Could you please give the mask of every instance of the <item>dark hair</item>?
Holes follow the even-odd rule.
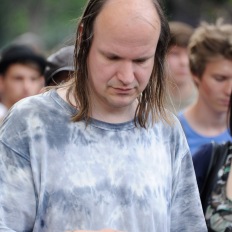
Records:
[[[169,25],[171,34],[170,46],[177,46],[187,48],[189,41],[190,38],[193,33],[194,29],[192,26],[183,22],[176,21],[172,21],[168,23],[170,24]]]
[[[88,120],[90,111],[90,106],[89,91],[87,85],[88,76],[87,61],[93,38],[94,23],[96,18],[101,11],[107,0],[89,0],[77,27],[76,39],[74,57],[75,70],[74,92],[72,87],[69,88],[67,92],[67,98],[70,103],[69,96],[72,91],[73,91],[78,110],[77,114],[73,116],[73,121]],[[154,65],[150,80],[147,86],[143,92],[138,98],[138,105],[135,116],[135,123],[138,123],[142,127],[146,127],[148,117],[151,113],[153,123],[156,120],[163,119],[168,121],[164,108],[165,84],[165,58],[169,43],[170,36],[169,25],[159,2],[155,0],[151,0],[153,3],[159,16],[161,25],[161,31],[156,51]]]
[[[53,53],[48,57],[47,58],[47,66],[44,73],[46,81],[46,86],[55,84],[59,84],[56,82],[60,82],[57,79],[58,75],[63,75],[63,81],[65,81],[74,70],[73,58],[74,54],[74,46],[66,46],[64,47],[63,47],[54,53]]]
[[[4,49],[1,55],[0,66],[0,74],[4,74],[7,70],[10,65],[18,63],[28,65],[32,65],[30,64],[36,65],[41,75],[43,75],[45,70],[46,64],[46,59],[41,55],[37,54],[34,50],[29,47],[25,45],[10,45],[10,46]]]

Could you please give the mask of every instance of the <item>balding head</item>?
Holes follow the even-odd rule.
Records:
[[[106,16],[111,20],[107,22],[110,23],[116,23],[116,24],[122,21],[126,24],[130,24],[131,23],[136,25],[138,19],[138,23],[140,21],[147,21],[147,23],[151,24],[151,26],[155,27],[159,26],[160,22],[160,19],[156,9],[152,1],[150,0],[126,0],[128,1],[122,0],[108,0],[103,7],[97,18],[101,16],[103,17]]]
[[[159,38],[160,32],[160,19],[155,7],[151,0],[145,0],[141,2],[140,0],[126,0],[128,1],[120,0],[108,0],[97,17],[94,24],[94,31],[100,27],[104,28],[104,31],[110,31],[111,36],[115,38],[115,42],[119,41],[123,41],[128,43],[132,43],[136,42],[140,39],[142,40],[152,38],[148,35],[152,35]],[[153,45],[156,46],[156,44]]]
[[[87,84],[89,75],[87,62],[92,44],[96,37],[100,40],[100,34],[104,38],[108,37],[112,43],[113,40],[112,46],[116,45],[120,43],[119,47],[131,48],[131,57],[123,57],[130,59],[137,56],[134,52],[133,46],[142,48],[142,44],[153,44],[151,53],[155,51],[153,68],[150,80],[147,87],[143,92],[143,99],[141,101],[141,105],[146,105],[148,101],[152,108],[157,108],[157,113],[162,115],[163,107],[163,102],[165,75],[164,67],[166,52],[168,47],[170,36],[168,22],[163,12],[159,0],[89,0],[89,1],[79,23],[77,30],[77,36],[75,54],[76,60],[75,65],[78,72],[78,77],[75,78],[75,90],[76,98],[83,107],[83,113],[80,105],[80,113],[81,114],[87,116],[87,109],[89,104]],[[141,112],[147,110],[141,107]],[[146,49],[142,49],[147,55]],[[150,111],[150,106],[146,108]]]
[[[99,32],[98,37],[105,38],[106,33],[113,39],[115,43],[128,43],[129,46],[134,43],[136,44],[142,41],[149,40],[146,42],[150,42],[150,40],[154,40],[154,47],[156,47],[158,41],[160,36],[161,27],[160,18],[158,14],[155,6],[151,0],[126,0],[107,0],[101,9],[94,22],[93,31],[93,39]]]

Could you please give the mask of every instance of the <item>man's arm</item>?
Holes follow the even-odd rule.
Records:
[[[178,162],[173,171],[174,172],[173,181],[173,190],[171,212],[171,231],[175,232],[178,231],[186,231],[203,232],[207,232],[207,230],[200,200],[199,193],[197,185],[191,157],[190,153],[188,153]]]
[[[33,183],[32,176],[31,168],[29,160],[25,159],[22,155],[14,151],[8,146],[0,141],[0,208],[0,231],[32,231],[34,224],[36,212],[36,201]]]

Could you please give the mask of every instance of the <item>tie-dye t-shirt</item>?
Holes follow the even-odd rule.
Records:
[[[172,127],[161,122],[147,129],[135,127],[133,121],[119,124],[113,124],[91,119],[87,127],[84,122],[72,122],[70,117],[76,110],[60,98],[56,91],[52,90],[43,94],[27,98],[17,103],[4,121],[0,133],[0,231],[41,232],[63,232],[67,230],[97,230],[105,228],[110,228],[127,232],[176,232],[187,231],[202,232],[207,231],[202,211],[192,163],[187,144],[180,125],[177,120]]]

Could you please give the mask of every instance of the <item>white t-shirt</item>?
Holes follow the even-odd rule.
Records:
[[[6,115],[8,111],[8,110],[1,102],[0,105],[0,120],[4,118]]]
[[[0,130],[0,230],[46,232],[63,232],[69,230],[99,230],[105,228],[110,228],[127,232],[173,232],[186,231],[203,232],[207,231],[199,197],[192,161],[184,134],[177,119],[172,127],[161,122],[147,129],[136,127],[133,121],[117,124],[113,124],[91,119],[87,127],[84,122],[71,122],[70,117],[76,110],[62,100],[54,90],[46,93],[21,100],[11,110]]]

